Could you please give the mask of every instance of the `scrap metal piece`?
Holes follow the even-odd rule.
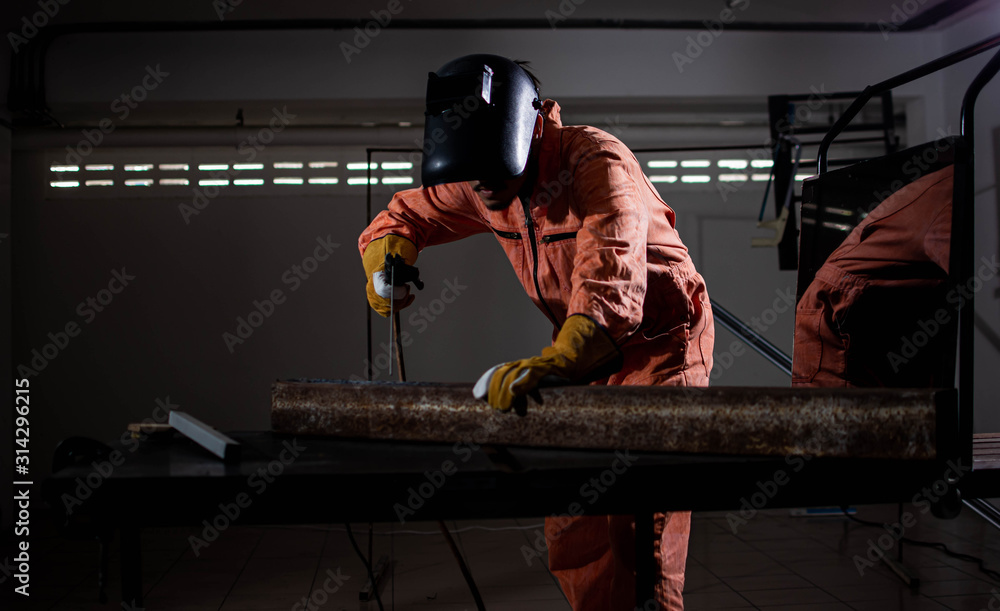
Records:
[[[169,415],[169,425],[213,454],[226,461],[239,459],[241,445],[238,442],[223,434],[187,413],[173,409]]]
[[[903,389],[676,387],[652,386],[570,386],[540,390],[541,403],[531,402],[524,417],[497,411],[472,396],[470,384],[401,383],[297,380],[276,382],[272,388],[272,429],[280,433],[331,435],[341,437],[486,444],[768,456],[803,455],[850,458],[933,459],[956,421],[954,391]]]

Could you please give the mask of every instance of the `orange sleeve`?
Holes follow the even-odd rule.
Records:
[[[583,224],[577,235],[577,248],[572,275],[572,286],[567,315],[584,314],[603,326],[619,345],[639,328],[642,318],[642,310],[647,284],[646,253],[649,221],[647,211],[640,195],[640,186],[644,181],[638,162],[621,143],[608,141],[595,144],[575,166],[572,185],[575,201],[580,202]]]
[[[928,258],[940,267],[944,272],[948,273],[949,267],[952,220],[951,194],[948,192],[948,201],[935,216],[931,222],[926,233],[923,246]],[[947,188],[951,188],[950,181]]]
[[[488,226],[477,210],[474,194],[463,182],[411,189],[397,192],[389,203],[387,210],[381,211],[359,237],[359,250],[362,255],[368,244],[373,240],[389,234],[394,234],[408,239],[414,243],[419,251],[425,247],[457,240],[474,234],[490,231]]]

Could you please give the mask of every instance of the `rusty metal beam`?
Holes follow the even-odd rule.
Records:
[[[686,453],[776,456],[795,454],[851,458],[931,459],[940,457],[938,445],[954,422],[954,392],[917,389],[848,389],[625,387],[582,386],[542,389],[540,404],[531,400],[525,416],[495,411],[472,396],[470,384],[316,381],[277,381],[272,388],[272,428],[279,433],[327,435],[358,438],[575,448],[622,449]]]

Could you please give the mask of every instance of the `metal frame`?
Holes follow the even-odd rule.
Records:
[[[799,237],[797,231],[797,210],[791,203],[802,201],[802,195],[794,195],[795,175],[799,167],[813,167],[817,165],[816,161],[800,162],[802,147],[808,144],[819,144],[823,142],[803,143],[796,139],[795,135],[816,134],[825,134],[829,127],[825,126],[795,127],[794,117],[789,121],[788,116],[797,102],[810,101],[817,95],[813,92],[809,94],[773,95],[768,97],[768,109],[771,139],[775,146],[773,176],[776,192],[781,191],[787,194],[784,203],[776,197],[775,217],[779,221],[773,225],[779,231],[775,239],[778,252],[779,270],[796,270],[799,262]],[[840,143],[849,143],[883,141],[886,155],[897,150],[899,138],[895,133],[895,121],[893,100],[891,90],[881,94],[881,122],[848,125],[845,130],[854,132],[881,131],[881,136],[875,137],[845,139]],[[854,100],[862,92],[856,91],[825,93],[821,98],[824,102],[836,100]],[[863,160],[861,159],[839,159],[832,162],[838,165],[849,165]]]
[[[956,138],[955,170],[949,275],[949,287],[954,288],[969,282],[974,272],[974,111],[977,98],[982,89],[1000,69],[1000,52],[998,52],[977,75],[967,90],[962,103],[960,137]],[[874,85],[868,86],[839,118],[823,138],[817,157],[817,167],[820,174],[828,171],[828,151],[836,137],[848,129],[849,124],[871,98],[986,51],[1000,45],[1000,33]],[[958,437],[955,449],[958,457],[972,464],[973,460],[974,324],[974,304],[963,303],[959,308],[958,321],[958,343],[952,369],[957,365],[958,415]]]
[[[172,439],[150,439],[68,518],[68,529],[96,527],[122,530],[122,599],[142,606],[139,531],[143,527],[195,524],[218,512],[218,505],[247,492],[247,478],[291,448],[300,453],[239,515],[240,524],[335,523],[399,520],[394,507],[401,499],[399,492],[426,482],[425,472],[455,458],[453,444],[309,437],[298,447],[294,438],[269,432],[231,432],[245,449],[240,462],[209,469],[202,448]],[[412,519],[419,520],[531,517],[565,513],[575,502],[586,515],[636,514],[637,542],[651,538],[653,511],[710,511],[738,509],[742,496],[757,491],[754,483],[771,479],[778,470],[788,473],[791,481],[767,504],[770,508],[891,502],[911,498],[913,491],[942,476],[938,460],[904,460],[692,455],[635,452],[636,463],[618,478],[610,490],[591,503],[581,503],[579,486],[604,469],[617,457],[613,451],[509,446],[510,460],[497,460],[487,452],[475,452]],[[42,496],[57,507],[91,469],[87,463],[65,467],[42,482]],[[965,474],[961,483],[977,497],[1000,488],[1000,469]],[[652,592],[652,559],[637,545],[637,600],[647,600]],[[941,394],[939,409],[950,412],[951,394]],[[330,489],[350,503],[330,503]],[[375,461],[385,467],[373,471]]]

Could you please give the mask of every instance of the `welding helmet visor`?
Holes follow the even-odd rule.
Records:
[[[423,186],[476,180],[485,182],[504,181],[521,175],[526,167],[536,118],[541,105],[538,93],[530,76],[513,61],[497,55],[477,54],[462,57],[447,63],[435,73],[429,73],[426,101],[424,142],[424,153],[421,170]]]

